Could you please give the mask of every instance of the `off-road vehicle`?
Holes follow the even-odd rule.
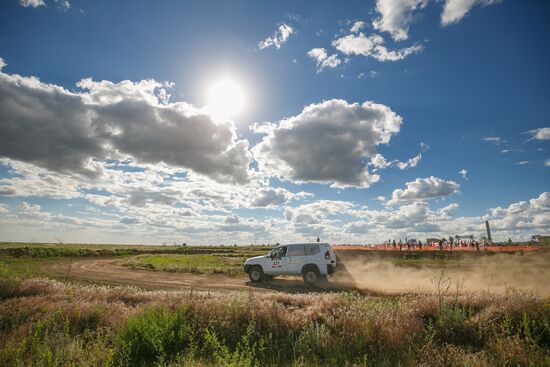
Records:
[[[260,282],[271,277],[279,275],[301,275],[306,283],[314,283],[320,280],[326,279],[327,275],[332,273],[337,269],[336,255],[331,246],[327,243],[298,243],[294,244],[288,244],[279,246],[270,251],[268,254],[247,259],[244,265],[244,271],[249,274],[251,282]]]

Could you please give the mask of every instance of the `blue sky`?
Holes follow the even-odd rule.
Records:
[[[170,1],[144,2],[13,0],[0,4],[0,55],[1,61],[0,110],[0,240],[158,243],[162,242],[213,243],[272,243],[321,237],[335,243],[366,243],[389,238],[424,237],[472,233],[482,236],[484,219],[492,220],[496,239],[523,239],[550,232],[550,114],[547,105],[550,95],[550,48],[547,44],[550,26],[544,17],[550,9],[548,2],[434,0],[322,2]],[[228,78],[233,84],[244,100],[244,108],[231,116],[216,110],[207,90]]]

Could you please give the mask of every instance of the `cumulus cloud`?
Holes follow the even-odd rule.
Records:
[[[459,206],[460,205],[456,203],[452,203],[444,207],[439,210],[439,214],[444,218],[448,218],[452,215],[450,214],[455,211]]]
[[[491,224],[491,228],[496,231],[510,230],[541,229],[550,229],[550,192],[543,192],[538,197],[525,201],[520,201],[512,204],[505,208],[499,207],[493,208],[488,211],[489,213],[486,219],[492,219]]]
[[[416,167],[421,159],[422,159],[422,155],[420,152],[419,154],[411,158],[405,162],[397,162],[397,167],[402,170],[408,169],[409,168]]]
[[[294,33],[294,29],[290,26],[282,22],[274,33],[271,37],[268,37],[262,41],[261,40],[258,44],[259,49],[264,49],[273,46],[279,49],[286,43],[292,33]]]
[[[376,0],[376,11],[379,15],[372,23],[374,28],[380,31],[389,33],[395,41],[402,41],[408,39],[409,28],[416,20],[421,12],[427,5],[431,1],[427,0]],[[450,24],[458,23],[474,6],[487,6],[501,2],[501,0],[444,0],[443,9],[441,15],[441,23],[444,27]]]
[[[67,11],[70,9],[70,2],[67,0],[55,0],[58,5],[62,10]]]
[[[374,166],[376,170],[377,169],[384,169],[390,167],[397,167],[402,170],[418,166],[419,161],[423,158],[421,153],[409,159],[405,162],[400,162],[399,160],[395,160],[389,161],[379,153],[371,159],[370,164]]]
[[[550,167],[550,159],[547,159],[544,163],[544,164],[546,167]]]
[[[448,181],[437,177],[432,176],[427,178],[417,178],[416,180],[406,183],[406,189],[397,189],[392,192],[392,198],[388,201],[388,205],[400,204],[448,196],[459,191],[460,185],[453,181],[449,180]]]
[[[376,147],[381,144],[387,144],[393,135],[399,132],[402,119],[387,106],[371,102],[353,103],[335,99],[305,107],[301,114],[281,121],[276,124],[268,124],[257,127],[257,131],[267,134],[260,143],[252,149],[254,158],[258,163],[260,170],[268,175],[296,182],[307,182],[330,183],[334,187],[368,187],[379,180],[379,176],[369,173],[365,163],[377,154]]]
[[[374,35],[367,36],[363,33],[357,34],[350,34],[332,41],[332,44],[336,49],[346,55],[361,55],[367,57],[371,57],[381,62],[390,61],[396,61],[401,60],[413,54],[419,53],[423,50],[423,46],[419,44],[404,48],[395,50],[389,50],[384,44],[384,40],[382,36],[374,34]]]
[[[362,234],[367,233],[375,227],[367,221],[354,221],[356,222],[351,222],[343,226],[345,232],[350,233],[358,233]]]
[[[390,167],[392,164],[392,162],[387,160],[382,154],[378,153],[371,159],[370,164],[372,165],[377,169],[384,169]]]
[[[414,20],[414,13],[424,8],[427,4],[429,0],[376,0],[376,11],[380,14],[372,23],[375,29],[389,33],[395,41],[407,40],[409,28]]]
[[[285,204],[291,200],[304,198],[314,196],[309,193],[302,192],[295,194],[289,191],[282,188],[277,188],[273,189],[269,188],[270,189],[262,189],[257,191],[251,204],[252,207],[276,207]]]
[[[224,221],[224,223],[229,224],[235,224],[240,223],[240,219],[237,215],[233,214],[234,215],[227,216]]]
[[[230,121],[215,119],[206,112],[184,102],[170,103],[162,97],[169,84],[148,80],[133,82],[127,80],[117,83],[106,81],[97,82],[90,79],[83,79],[76,85],[83,91],[73,92],[56,85],[43,83],[34,77],[27,77],[0,72],[0,156],[31,163],[55,172],[75,173],[90,177],[98,177],[104,172],[98,161],[114,157],[132,157],[143,163],[163,163],[188,169],[222,183],[244,183],[249,180],[248,171],[249,157],[247,140],[238,140],[234,124]]]
[[[239,232],[258,233],[262,233],[266,232],[266,229],[264,225],[260,224],[253,224],[240,223],[236,224],[229,224],[219,225],[217,229],[223,232]]]
[[[353,213],[352,209],[356,206],[350,202],[334,200],[319,200],[314,202],[301,205],[295,208],[287,207],[284,214],[287,221],[291,222],[292,228],[295,233],[314,235],[319,235],[324,232],[324,228],[332,222],[334,222],[332,218],[342,213]]]
[[[359,32],[362,29],[366,26],[366,23],[363,21],[359,21],[355,22],[350,30],[350,32],[355,33]]]
[[[21,6],[26,7],[31,7],[35,8],[46,5],[44,1],[45,0],[20,0],[19,2]]]
[[[8,206],[6,205],[8,204],[0,204],[0,214],[4,214],[9,212],[10,211]]]
[[[468,180],[467,175],[468,170],[464,169],[464,168],[457,172],[461,175],[460,176],[465,180]]]
[[[4,62],[3,58],[0,57],[0,71],[7,65],[5,61]]]
[[[441,24],[445,26],[450,24],[457,23],[476,5],[486,6],[498,3],[502,0],[445,0],[444,8],[441,17]]]
[[[550,127],[543,127],[545,128],[540,128],[528,131],[526,133],[531,135],[531,140],[550,140]],[[0,64],[1,66],[1,62],[0,60]]]
[[[317,71],[319,73],[325,68],[334,68],[338,66],[341,62],[341,61],[336,54],[329,56],[324,48],[312,48],[307,54],[309,57],[316,61]]]

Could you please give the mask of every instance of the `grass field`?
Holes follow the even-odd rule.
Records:
[[[140,255],[120,260],[118,264],[136,269],[142,269],[163,271],[176,272],[203,273],[221,273],[235,275],[242,275],[244,261],[249,257],[265,253],[265,251],[254,252],[238,254],[208,254],[178,255]]]
[[[267,253],[271,247],[265,246],[152,246],[130,245],[74,244],[46,244],[10,243],[4,242],[0,244],[0,256],[13,257],[46,258],[73,257],[84,257],[93,256],[98,257],[127,256],[143,254],[225,254],[231,256],[246,254]]]
[[[527,293],[511,292],[501,296],[491,294],[438,296],[414,295],[391,298],[363,297],[352,293],[296,295],[281,293],[262,295],[195,292],[149,292],[130,288],[69,285],[49,280],[33,279],[21,281],[2,278],[3,299],[0,303],[0,364],[7,366],[27,365],[38,366],[78,365],[83,366],[263,366],[267,365],[282,366],[402,365],[451,366],[541,366],[550,364],[550,302]]]
[[[52,257],[21,255],[0,257],[0,366],[419,366],[550,366],[550,297],[519,289],[511,289],[499,294],[484,291],[468,292],[443,282],[434,283],[431,294],[406,294],[398,296],[363,296],[355,292],[293,294],[282,292],[263,293],[216,291],[149,291],[127,286],[104,286],[44,278],[35,271],[41,263],[58,261],[58,252]],[[211,272],[221,271],[242,273],[242,258],[266,252],[265,248],[220,248],[203,249],[209,253],[177,254],[142,254],[120,257],[120,262],[149,264],[159,270]],[[406,256],[391,260],[397,268],[426,265],[430,268],[462,261],[458,258]],[[467,257],[468,264],[489,259],[501,259],[493,256]]]

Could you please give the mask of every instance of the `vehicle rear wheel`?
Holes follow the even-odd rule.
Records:
[[[317,268],[313,267],[305,267],[302,273],[303,279],[306,283],[311,284],[317,283],[320,279],[321,276]]]
[[[264,276],[263,269],[259,266],[253,266],[249,271],[249,277],[251,281],[255,283],[260,282],[261,282]]]

